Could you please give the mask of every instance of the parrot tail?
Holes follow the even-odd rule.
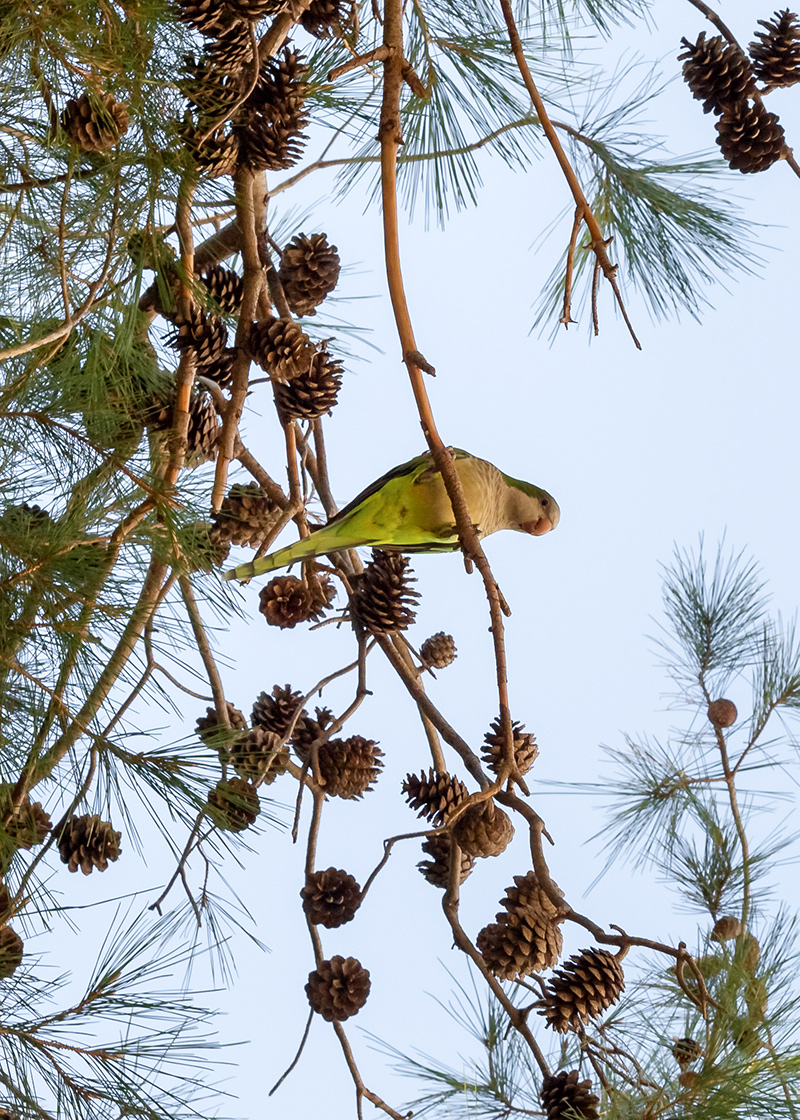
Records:
[[[227,581],[235,579],[244,580],[291,564],[298,560],[315,556],[326,551],[320,533],[313,533],[309,536],[301,539],[288,546],[253,561],[242,564],[223,574],[223,579]],[[328,548],[332,547],[328,542]]]

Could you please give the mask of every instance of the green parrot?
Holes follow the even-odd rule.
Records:
[[[298,560],[361,546],[373,546],[389,551],[412,552],[439,552],[456,550],[459,545],[453,510],[441,477],[429,451],[391,470],[373,483],[322,527],[292,544],[254,561],[240,565],[224,574],[224,580],[245,579],[289,565]],[[492,464],[459,449],[451,450],[471,517],[481,538],[501,529],[511,529],[539,536],[557,527],[560,516],[559,507],[554,498],[541,488],[505,475]]]

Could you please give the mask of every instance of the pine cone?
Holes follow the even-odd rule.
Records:
[[[1,784],[0,789],[0,817],[4,822],[5,832],[17,848],[27,850],[42,843],[52,828],[50,817],[39,802],[32,803],[26,793],[19,804],[14,806],[12,797],[14,786],[10,784]]]
[[[358,960],[352,957],[344,958],[338,955],[327,961],[323,961],[318,969],[310,973],[308,982],[305,987],[310,1006],[327,1021],[343,1021],[357,1013],[365,1003],[370,989],[369,972],[363,968]]]
[[[341,29],[342,25],[341,12],[342,0],[312,0],[312,2],[302,15],[300,21],[304,29],[310,34],[319,39],[323,39],[329,37],[333,28]]]
[[[189,404],[189,417],[185,458],[185,466],[192,468],[214,459],[220,427],[218,416],[212,400],[206,391],[198,389],[192,392]],[[167,431],[172,428],[174,412],[174,394],[167,415],[151,415],[150,420],[151,429],[155,431]]]
[[[206,812],[214,824],[219,829],[237,832],[244,830],[254,823],[260,811],[260,804],[257,792],[252,784],[239,778],[218,781],[216,788],[208,793]]]
[[[270,317],[252,325],[250,336],[250,351],[255,362],[271,376],[279,381],[287,381],[309,372],[315,350],[308,337],[293,320]]]
[[[435,827],[446,825],[453,812],[469,795],[467,789],[459,779],[451,776],[447,772],[438,773],[431,769],[426,777],[424,770],[418,777],[414,774],[408,774],[402,785],[402,792],[405,796],[410,807],[418,811],[417,816],[426,819]]]
[[[301,762],[305,764],[310,761],[312,745],[323,737],[326,728],[333,722],[333,714],[330,709],[316,707],[316,719],[303,714],[297,721],[291,742]]]
[[[449,886],[450,864],[452,845],[450,834],[442,833],[426,839],[422,845],[422,850],[432,858],[418,862],[417,867],[428,882],[441,889],[445,889]],[[475,858],[460,850],[459,885],[463,883],[471,872],[475,862]]]
[[[282,743],[281,736],[260,727],[256,727],[235,740],[230,753],[230,761],[239,776],[245,780],[258,781],[268,785],[288,770],[289,758],[288,748]]]
[[[294,628],[298,623],[307,621],[316,617],[316,612],[312,596],[308,586],[301,579],[288,575],[274,577],[260,592],[260,611],[265,617],[268,624],[284,628]]]
[[[714,36],[706,41],[705,32],[701,32],[695,45],[684,38],[681,44],[688,49],[677,57],[684,61],[683,75],[695,98],[702,101],[704,112],[712,111],[718,114],[734,109],[744,103],[755,91],[755,83],[748,58],[737,45],[724,42],[721,36]]]
[[[217,539],[244,547],[257,548],[277,523],[280,517],[280,510],[255,481],[248,484],[234,483],[223,500],[220,509],[211,514],[214,524],[213,534]]]
[[[326,794],[344,799],[358,799],[371,790],[383,766],[381,759],[383,754],[374,741],[355,735],[345,739],[330,739],[319,747],[319,769]]]
[[[721,942],[736,938],[742,931],[742,924],[739,918],[731,915],[727,915],[720,918],[716,921],[711,934],[711,940]]]
[[[407,629],[415,620],[415,601],[421,595],[409,586],[416,581],[409,567],[409,560],[402,554],[373,549],[371,562],[367,565],[365,571],[352,579],[353,592],[350,603],[352,615],[365,630],[374,633],[389,633]]]
[[[543,1080],[540,1098],[548,1120],[598,1120],[599,1097],[591,1092],[591,1082],[587,1079],[579,1082],[579,1070],[569,1072],[563,1071],[546,1076]]]
[[[361,894],[359,885],[353,876],[340,869],[330,868],[312,873],[300,893],[303,900],[303,908],[310,922],[329,928],[336,928],[352,920],[361,902]]]
[[[296,52],[287,47],[281,58],[268,59],[261,67],[258,82],[245,107],[245,119],[238,129],[242,161],[254,171],[279,170],[291,167],[300,157],[307,138],[301,133],[310,120],[303,110],[308,91],[306,79],[307,69]]]
[[[478,858],[500,855],[512,840],[514,832],[510,817],[490,800],[475,805],[466,810],[458,819],[453,828],[453,835],[463,851],[471,857]]]
[[[252,711],[252,724],[282,737],[285,735],[303,697],[302,693],[293,689],[287,684],[282,687],[275,684],[270,695],[263,690],[255,701]],[[307,711],[303,708],[294,727],[296,734]]]
[[[513,749],[515,761],[520,774],[525,775],[531,768],[538,755],[538,749],[534,735],[523,731],[524,724],[512,720]],[[504,749],[504,740],[501,730],[501,722],[499,716],[491,722],[490,731],[485,734],[485,745],[482,750],[482,759],[490,770],[497,774],[502,764]]]
[[[672,1048],[672,1052],[678,1063],[682,1068],[698,1060],[703,1055],[703,1049],[697,1041],[690,1037],[676,1039]]]
[[[64,826],[58,839],[58,845],[61,861],[69,866],[69,872],[76,872],[79,866],[84,875],[90,874],[94,868],[104,872],[107,868],[109,860],[113,862],[119,858],[121,833],[114,830],[110,823],[102,821],[99,815],[84,815],[79,817],[74,815]]]
[[[197,521],[181,529],[178,535],[178,544],[181,551],[177,561],[182,560],[188,572],[210,572],[224,564],[230,552],[230,543],[215,536],[210,522]]]
[[[537,1005],[539,1014],[545,1017],[547,1026],[561,1033],[565,1033],[571,1028],[578,1030],[580,1026],[598,1017],[617,1001],[625,987],[623,970],[618,958],[606,950],[591,948],[573,956],[561,969],[556,971],[547,984],[544,997]]]
[[[221,354],[227,347],[227,328],[223,320],[218,316],[209,313],[193,303],[186,318],[178,314],[174,320],[178,329],[170,341],[170,345],[180,352],[192,351],[195,355],[199,371],[215,363]]]
[[[514,876],[515,886],[509,888],[500,903],[507,911],[496,914],[496,922],[487,926],[479,933],[476,944],[490,970],[501,979],[512,979],[553,967],[557,962],[562,948],[562,935],[558,925],[565,919],[538,884],[535,874],[532,870],[525,876]]]
[[[230,26],[231,17],[219,0],[176,0],[176,13],[179,20],[193,27],[205,36],[212,37],[220,35]]]
[[[233,175],[237,168],[240,155],[240,138],[237,131],[225,132],[224,127],[217,128],[210,136],[206,136],[207,129],[195,123],[188,112],[185,119],[179,130],[179,136],[200,172],[208,178],[217,178],[224,175]]]
[[[312,419],[330,413],[336,402],[342,381],[343,365],[325,350],[318,350],[312,357],[308,370],[285,383],[278,382],[274,384],[275,401],[283,415],[288,418]]]
[[[732,726],[736,721],[738,714],[736,707],[731,700],[724,699],[717,699],[710,703],[707,710],[708,718],[711,723],[721,728],[726,728]]]
[[[243,291],[243,279],[235,272],[219,264],[213,264],[199,273],[198,278],[207,290],[209,295],[217,305],[222,313],[233,315],[238,313],[241,303]]]
[[[86,94],[77,99],[69,99],[61,116],[61,122],[70,139],[86,152],[103,152],[114,146],[127,131],[129,123],[129,118],[126,104],[117,102],[111,94]]]
[[[0,926],[5,925],[13,915],[10,896],[7,887],[0,883]]]
[[[455,643],[452,636],[440,631],[428,638],[420,648],[420,658],[424,669],[432,668],[442,669],[450,665],[455,659],[457,655]]]
[[[715,127],[718,132],[717,143],[731,168],[742,173],[757,173],[765,170],[782,157],[786,149],[784,131],[776,115],[767,111],[761,102],[745,103],[730,113],[725,113]]]
[[[290,309],[298,316],[307,316],[315,314],[315,310],[335,288],[340,272],[340,260],[336,247],[330,245],[324,232],[310,235],[299,234],[284,248],[280,262],[279,277]]]
[[[277,14],[286,8],[285,0],[224,0],[225,6],[235,18],[254,23],[269,15]]]
[[[238,74],[233,75],[222,70],[206,55],[197,60],[192,54],[184,56],[184,74],[178,82],[181,93],[196,111],[198,127],[204,130],[214,127],[219,128],[230,115],[241,96],[241,84]]]
[[[201,740],[209,746],[216,749],[226,749],[233,740],[239,738],[238,732],[249,730],[243,713],[234,707],[230,702],[226,702],[230,724],[229,729],[219,723],[216,707],[207,707],[206,716],[199,717],[196,722],[196,729]]]
[[[238,20],[223,29],[206,47],[207,55],[211,63],[222,71],[228,73],[236,73],[252,63],[253,54],[249,26],[246,21]]]
[[[21,964],[23,955],[23,942],[19,935],[8,925],[0,927],[0,980],[9,978]]]
[[[797,15],[787,9],[781,12],[775,11],[773,21],[759,20],[759,25],[765,28],[765,32],[756,32],[756,40],[750,44],[749,51],[756,77],[770,88],[790,86],[800,81],[800,26]]]

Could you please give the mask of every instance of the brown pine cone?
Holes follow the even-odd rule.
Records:
[[[496,922],[486,927],[479,933],[476,944],[490,970],[501,979],[512,979],[554,967],[561,953],[562,937],[559,925],[565,919],[538,884],[535,874],[532,870],[525,876],[514,876],[515,886],[509,888],[500,903],[507,911],[496,914]]]
[[[209,572],[224,565],[230,551],[230,543],[216,536],[210,522],[197,521],[181,529],[178,534],[178,544],[181,551],[180,556],[189,572]]]
[[[0,787],[0,818],[4,823],[5,832],[17,848],[28,850],[42,843],[52,828],[50,817],[39,802],[32,803],[26,793],[18,805],[13,805],[13,796],[14,785],[3,783]]]
[[[355,735],[345,739],[330,739],[319,747],[319,765],[320,775],[324,782],[324,790],[327,795],[340,797],[344,799],[358,799],[371,790],[383,766],[381,759],[383,754],[374,741]]]
[[[524,732],[524,724],[512,720],[512,729],[514,756],[518,770],[523,775],[531,769],[538,755],[538,747],[533,734]],[[485,745],[482,750],[482,759],[490,770],[498,774],[503,759],[504,741],[501,731],[501,722],[499,716],[491,722],[490,731],[485,734]]]
[[[308,89],[306,77],[308,71],[296,51],[286,48],[281,58],[268,59],[261,66],[258,81],[245,106],[245,118],[238,130],[242,161],[254,171],[279,170],[292,166],[300,157],[307,139],[302,132],[310,120],[304,110]]]
[[[207,178],[217,178],[224,175],[235,175],[240,157],[240,137],[235,129],[229,132],[222,126],[214,131],[210,136],[206,135],[208,129],[195,122],[187,111],[183,122],[178,130],[179,136],[200,173]]]
[[[402,785],[402,792],[411,808],[417,810],[417,816],[426,819],[435,827],[446,825],[454,810],[469,796],[466,786],[458,779],[445,772],[439,773],[431,769],[426,777],[424,770],[420,775],[408,774]]]
[[[23,942],[19,935],[8,925],[0,927],[0,980],[9,978],[21,964],[23,956]]]
[[[254,361],[272,377],[279,381],[288,381],[304,374],[308,373],[315,350],[308,337],[293,320],[270,317],[253,324],[250,333],[250,350]]]
[[[252,784],[239,778],[219,781],[215,789],[210,791],[208,795],[206,810],[213,824],[219,829],[237,832],[244,830],[254,823],[260,811],[260,804],[257,792]]]
[[[416,865],[421,873],[428,882],[441,889],[447,889],[449,881],[452,844],[450,835],[445,832],[425,839],[422,845],[422,850],[432,858],[421,861]],[[463,883],[473,869],[475,861],[473,857],[462,851],[460,851],[459,885]]]
[[[301,692],[294,690],[287,684],[282,687],[277,685],[273,687],[271,694],[262,691],[254,703],[252,711],[252,724],[282,737],[285,735],[304,696]],[[307,711],[303,708],[294,727],[296,734]]]
[[[739,918],[729,915],[720,918],[716,921],[711,934],[711,940],[721,942],[736,938],[742,931],[742,924]]]
[[[281,412],[286,418],[313,419],[329,413],[335,405],[342,382],[343,365],[325,350],[319,350],[313,355],[308,371],[293,378],[287,383],[275,382],[274,387],[275,401]]]
[[[207,130],[211,127],[218,127],[230,116],[241,95],[241,85],[238,74],[234,76],[221,69],[207,56],[203,56],[197,61],[192,53],[184,56],[184,73],[178,81],[180,91],[196,112],[198,126]]]
[[[724,157],[732,169],[745,173],[757,173],[767,169],[784,155],[786,148],[784,131],[776,115],[767,111],[760,101],[753,103],[744,103],[730,112],[723,115],[715,127],[718,133],[717,142]]]
[[[749,51],[756,77],[770,88],[790,86],[800,81],[800,26],[797,15],[788,10],[775,11],[773,21],[759,20],[759,25],[765,28],[765,32],[756,32],[756,40],[750,44]]]
[[[12,916],[11,900],[7,887],[0,883],[0,926],[4,925],[9,921]]]
[[[220,35],[231,23],[231,17],[219,0],[175,0],[176,13],[179,20],[193,27],[205,36],[212,37]]]
[[[110,94],[86,94],[77,99],[69,99],[61,116],[61,122],[70,139],[87,152],[103,152],[113,147],[128,130],[129,120],[126,104],[119,102]]]
[[[234,483],[223,500],[219,510],[212,512],[215,537],[239,546],[257,548],[277,523],[280,517],[280,509],[255,481],[248,484]]]
[[[291,741],[296,753],[303,764],[309,763],[311,756],[311,749],[314,743],[321,739],[326,729],[333,720],[333,714],[330,709],[316,707],[316,719],[307,715],[301,715],[296,724],[294,733]]]
[[[241,303],[243,288],[243,279],[235,272],[217,263],[206,268],[199,273],[198,278],[223,314],[234,315],[238,313]]]
[[[453,835],[463,851],[474,858],[480,858],[500,855],[512,840],[514,832],[510,817],[490,800],[475,805],[466,810],[458,819],[453,828]]]
[[[455,643],[452,636],[441,631],[428,638],[420,648],[420,658],[424,669],[432,668],[442,669],[450,665],[455,659],[457,655]]]
[[[678,1063],[682,1068],[698,1060],[703,1055],[703,1049],[697,1041],[690,1037],[676,1039],[672,1048],[672,1052]]]
[[[358,960],[352,957],[344,958],[337,955],[329,960],[323,961],[318,969],[310,973],[308,982],[305,987],[310,1006],[327,1021],[343,1021],[356,1014],[365,1003],[370,990],[369,971],[363,968]]]
[[[192,468],[213,460],[216,452],[216,444],[220,429],[219,419],[212,400],[207,392],[197,389],[192,394],[189,404],[189,420],[187,432],[187,445],[185,455],[185,467]],[[172,428],[174,412],[174,392],[169,407],[156,411],[155,403],[147,422],[153,432],[169,433]]]
[[[712,701],[709,705],[707,711],[708,718],[711,723],[721,728],[726,728],[732,726],[736,721],[738,714],[737,709],[733,702],[727,699],[722,698]]]
[[[289,755],[288,747],[282,743],[281,736],[260,727],[255,727],[235,741],[230,752],[230,760],[233,767],[241,778],[252,781],[260,781],[268,786],[288,769]]]
[[[564,966],[555,972],[547,984],[544,997],[537,1004],[538,1014],[545,1016],[547,1026],[561,1033],[565,1033],[571,1028],[577,1030],[591,1020],[597,1018],[617,1001],[625,987],[623,970],[617,957],[606,950],[591,948],[572,956]]]
[[[180,352],[193,351],[197,362],[198,372],[202,374],[205,367],[213,366],[227,347],[227,328],[224,322],[219,316],[208,313],[194,303],[190,309],[189,315],[185,318],[179,314],[175,316],[176,331],[170,341],[170,345]]]
[[[310,922],[329,928],[336,928],[352,920],[361,902],[361,894],[359,885],[353,876],[340,869],[330,868],[312,873],[300,893],[303,900],[303,908]]]
[[[90,874],[94,868],[105,872],[109,861],[115,862],[119,857],[121,833],[114,830],[111,824],[103,821],[96,815],[73,816],[64,826],[58,839],[58,845],[61,861],[69,866],[69,872],[76,872],[79,866],[84,875]]]
[[[316,617],[317,611],[310,589],[302,580],[290,575],[274,577],[261,591],[259,610],[265,617],[268,624],[284,628],[294,628],[298,623],[311,620]]]
[[[420,598],[420,594],[411,588],[411,584],[416,582],[406,556],[373,548],[372,559],[363,572],[351,579],[353,591],[350,603],[351,613],[360,626],[372,633],[389,633],[407,629],[415,620],[415,600]]]
[[[299,234],[284,248],[280,261],[279,276],[288,304],[293,313],[299,316],[315,315],[315,310],[335,288],[340,272],[340,260],[336,247],[329,244],[324,232],[311,235]]]
[[[574,1070],[570,1072],[561,1071],[553,1075],[546,1076],[543,1080],[540,1098],[548,1120],[599,1120],[599,1098],[591,1092],[591,1081],[587,1079],[579,1082],[579,1070]]]
[[[695,98],[702,101],[704,112],[721,113],[732,110],[744,103],[755,91],[755,83],[748,58],[737,45],[724,42],[720,35],[707,40],[703,31],[694,45],[684,38],[681,43],[687,50],[678,56],[679,60],[684,60],[683,75]]]
[[[251,64],[253,55],[249,26],[246,21],[238,20],[226,27],[207,43],[206,50],[210,62],[222,71],[235,74]]]
[[[196,730],[202,741],[213,748],[220,749],[227,748],[234,740],[239,738],[239,732],[249,730],[243,713],[234,707],[230,702],[226,702],[230,724],[229,728],[220,724],[215,707],[207,707],[206,715],[198,718],[196,722]]]
[[[342,14],[343,0],[313,0],[308,8],[303,12],[300,21],[304,29],[310,34],[319,39],[328,38],[334,28],[341,31],[343,23],[347,23],[348,19],[342,20]]]
[[[275,15],[286,8],[285,0],[224,0],[224,5],[235,18],[255,23],[269,15]]]

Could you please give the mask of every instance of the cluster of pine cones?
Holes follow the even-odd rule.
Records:
[[[683,75],[695,98],[702,101],[704,110],[718,115],[717,142],[730,167],[744,173],[764,171],[786,153],[785,135],[777,115],[764,108],[762,97],[773,89],[800,83],[800,23],[796,14],[785,10],[775,13],[773,19],[757,21],[764,29],[749,46],[749,56],[735,43],[726,41],[719,35],[708,38],[702,32],[694,44],[683,38],[684,52],[677,57],[684,62]]]

